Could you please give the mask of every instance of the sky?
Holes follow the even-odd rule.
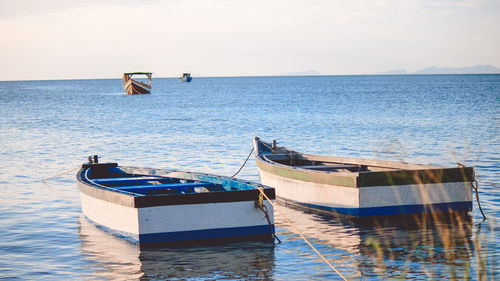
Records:
[[[315,71],[323,75],[342,75],[373,74],[401,68],[411,73],[430,66],[445,67],[463,67],[485,64],[500,67],[500,0],[233,0],[28,0],[0,0],[0,81],[19,80],[120,78],[123,72],[142,71],[154,72],[154,77],[178,77],[184,72],[191,72],[193,76],[255,76],[278,75],[307,71]]]

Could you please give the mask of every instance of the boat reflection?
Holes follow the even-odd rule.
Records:
[[[268,242],[237,242],[218,245],[203,245],[173,248],[161,248],[143,249],[103,231],[81,216],[80,223],[80,234],[82,251],[90,263],[91,275],[106,279],[116,280],[151,279],[160,280],[164,279],[257,280],[272,280],[276,279],[299,280],[333,279],[338,277],[302,240],[295,232],[300,231],[347,279],[374,279],[378,280],[395,279],[464,279],[476,273],[478,267],[474,242],[472,219],[468,215],[449,218],[406,218],[398,220],[394,218],[376,221],[353,221],[281,204],[276,207],[275,218],[277,234],[284,243],[275,245]]]
[[[213,245],[201,245],[178,247],[140,249],[139,247],[102,230],[91,223],[82,215],[79,222],[79,232],[83,254],[90,263],[91,275],[110,280],[124,280],[153,279],[157,280],[172,279],[213,279],[272,280],[274,265],[274,244],[264,241],[237,242]]]
[[[295,232],[294,227],[305,236],[349,279],[354,278],[377,278],[388,279],[399,278],[448,279],[452,276],[456,277],[465,277],[473,271],[474,263],[474,244],[472,240],[472,218],[467,214],[441,217],[404,217],[373,220],[357,220],[335,217],[279,202],[276,214],[276,225],[281,231],[281,235],[290,235],[289,232]],[[345,255],[338,255],[337,250],[345,251]],[[290,221],[293,227],[289,225],[285,217]]]

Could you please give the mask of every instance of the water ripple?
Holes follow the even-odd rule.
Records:
[[[151,96],[124,96],[120,79],[100,80],[0,82],[0,225],[0,278],[20,279],[161,280],[328,280],[339,278],[298,236],[296,227],[349,279],[378,280],[388,279],[449,280],[454,273],[458,280],[468,275],[475,279],[483,261],[490,272],[499,272],[499,227],[495,218],[500,216],[500,145],[499,141],[500,75],[459,75],[407,76],[270,77],[248,78],[197,78],[189,86],[174,79],[155,79]],[[253,136],[278,140],[279,144],[307,153],[378,159],[399,159],[407,162],[453,166],[458,162],[474,167],[479,181],[481,203],[489,219],[484,223],[476,202],[470,218],[457,224],[426,224],[426,228],[395,225],[372,226],[359,224],[281,205],[282,212],[293,221],[290,225],[283,216],[276,214],[277,235],[285,242],[281,244],[238,243],[211,247],[174,248],[145,251],[98,229],[82,217],[74,172],[49,180],[44,184],[41,180],[78,167],[90,154],[99,154],[103,161],[113,161],[125,165],[176,169],[230,175],[237,171],[250,151]],[[255,161],[249,161],[237,177],[259,182]]]

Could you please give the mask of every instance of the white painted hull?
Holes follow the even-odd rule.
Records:
[[[284,199],[302,203],[313,206],[314,205],[335,208],[359,208],[359,189],[352,187],[334,186],[323,184],[306,182],[287,178],[279,176],[263,171],[259,169],[260,178],[263,185],[275,187],[276,196]]]
[[[231,202],[161,206],[134,208],[108,202],[80,193],[82,209],[85,216],[93,222],[109,231],[136,243],[164,243],[182,241],[229,238],[241,236],[256,236],[270,233],[270,227],[263,213],[255,207],[253,201]],[[271,223],[274,228],[273,209],[269,202],[264,201],[269,213]]]
[[[261,209],[255,202],[259,200],[261,191],[272,201],[275,197],[274,189],[257,184],[236,179],[213,175],[170,170],[119,166],[115,163],[85,163],[77,174],[77,185],[80,191],[82,212],[92,222],[110,232],[138,244],[162,244],[166,243],[191,242],[202,240],[231,240],[271,238],[274,232],[274,219],[273,208],[270,202],[263,199]]]
[[[263,185],[274,187],[278,198],[288,200],[301,205],[327,211],[333,211],[343,214],[362,217],[384,215],[400,215],[414,213],[432,212],[433,208],[437,211],[445,211],[449,209],[458,211],[472,209],[472,191],[468,182],[460,182],[431,184],[363,187],[363,188],[339,186],[307,182],[278,176],[259,169],[260,178]]]
[[[138,209],[108,202],[103,200],[97,199],[80,192],[81,205],[83,214],[92,222],[100,226],[106,227],[107,230],[111,230],[114,234],[118,234],[134,242],[138,242],[139,234],[139,230]]]
[[[80,193],[83,214],[93,222],[111,232],[135,243],[164,243],[182,241],[228,238],[242,236],[257,236],[269,233],[269,225],[262,211],[255,207],[253,201],[218,203],[197,204],[132,208],[108,202]],[[271,223],[274,228],[274,219],[273,208],[269,202],[264,201],[269,213]]]
[[[254,143],[257,164],[262,184],[275,188],[276,196],[294,203],[321,210],[359,217],[418,214],[456,211],[461,212],[467,212],[472,210],[472,193],[473,169],[469,167],[457,167],[451,168],[386,161],[382,161],[329,156],[311,155],[304,154],[268,143],[263,142],[256,136]]]

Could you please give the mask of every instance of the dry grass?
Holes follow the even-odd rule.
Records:
[[[449,212],[432,212],[426,215],[418,215],[388,219],[380,219],[371,223],[376,235],[368,236],[364,242],[364,254],[376,261],[374,272],[381,277],[387,278],[402,279],[414,278],[417,271],[426,275],[418,277],[424,280],[446,279],[453,280],[495,280],[497,276],[495,256],[488,247],[488,243],[494,244],[494,228],[490,232],[493,237],[487,237],[481,233],[481,227],[494,225],[494,218],[474,223],[472,217],[468,214]],[[398,235],[401,231],[405,233],[404,237],[410,241],[398,241]],[[401,264],[404,260],[403,266],[396,266]]]

